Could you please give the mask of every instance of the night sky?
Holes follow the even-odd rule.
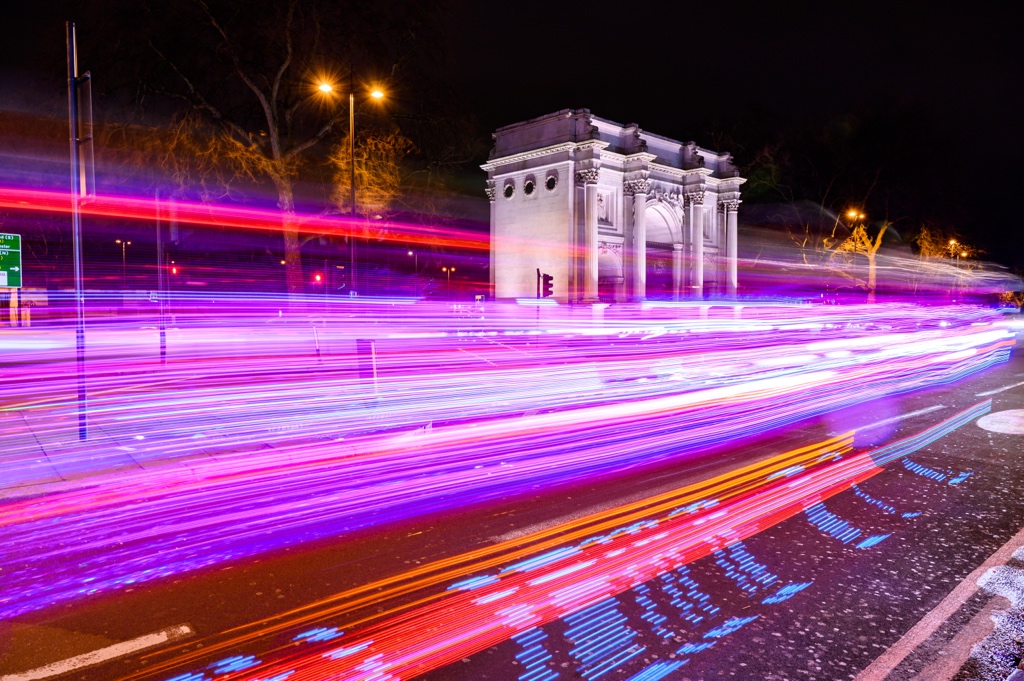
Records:
[[[977,242],[992,260],[1024,266],[1024,241],[1017,211],[1024,140],[1020,127],[1022,11],[1014,3],[764,3],[488,2],[452,0],[429,10],[441,13],[439,42],[447,52],[444,77],[462,104],[477,118],[482,136],[497,127],[565,108],[588,108],[596,115],[621,122],[635,122],[647,131],[712,148],[727,140],[741,165],[750,162],[764,141],[847,117],[871,122],[892,139],[915,138],[895,155],[875,152],[879,167],[900,166],[901,191],[918,197],[914,219],[932,219]],[[5,20],[0,50],[0,110],[24,99],[30,82],[51,82],[49,72],[63,48],[63,10],[24,4]],[[89,12],[77,10],[80,31],[89,31]]]
[[[867,3],[544,3],[530,4],[467,2],[460,5],[453,41],[458,84],[486,124],[501,125],[566,107],[585,107],[604,117],[637,122],[645,129],[681,139],[696,134],[706,121],[760,112],[793,117],[917,106],[931,113],[955,155],[1001,150],[1004,158],[1022,150],[1019,126],[1021,11],[1006,12],[1011,3],[889,3],[873,8]]]
[[[1024,266],[1024,245],[1019,214],[1013,209],[1023,176],[1021,165],[1024,140],[1021,130],[1021,36],[1024,29],[1019,5],[1008,3],[599,3],[551,3],[527,5],[510,3],[464,3],[454,41],[460,89],[489,129],[563,108],[584,107],[611,120],[636,123],[651,132],[712,147],[717,133],[751,138],[748,149],[730,149],[741,163],[750,161],[759,137],[848,116],[885,121],[902,120],[915,138],[909,153],[892,159],[879,152],[878,164],[902,164],[908,191],[936,203],[935,210],[919,212],[979,243],[989,259]]]

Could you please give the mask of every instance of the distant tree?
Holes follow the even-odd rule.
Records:
[[[943,231],[937,228],[926,225],[921,227],[918,233],[914,236],[913,241],[917,245],[919,257],[923,259],[942,258],[948,257],[949,253],[949,238],[945,235]]]
[[[960,259],[974,259],[983,251],[966,242],[954,232],[945,230],[924,224],[912,241],[917,245],[919,256],[924,259],[946,258],[955,260]]]
[[[354,146],[355,156],[356,214],[364,218],[364,225],[375,224],[385,225],[388,214],[392,212],[408,174],[404,164],[406,156],[416,149],[413,143],[398,130],[388,132],[374,131],[360,136]],[[333,185],[332,202],[342,214],[352,213],[351,198],[352,163],[349,140],[347,134],[333,149],[329,157],[329,162],[333,170]],[[364,237],[371,236],[365,232]]]
[[[868,278],[865,285],[868,293],[867,302],[871,303],[875,302],[875,293],[877,285],[876,274],[876,255],[882,244],[883,237],[891,224],[886,220],[873,238],[862,221],[855,225],[850,235],[835,246],[833,256],[847,254],[852,255],[857,254],[862,255],[868,260]]]
[[[1006,290],[1006,291],[1001,292],[999,297],[1001,302],[1005,304],[1014,306],[1020,310],[1024,304],[1024,291],[1021,290],[1013,291]]]

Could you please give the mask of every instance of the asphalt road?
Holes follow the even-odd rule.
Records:
[[[686,576],[695,582],[719,612],[695,625],[672,610],[673,595],[664,579],[654,580],[617,597],[612,607],[626,617],[620,626],[636,634],[622,641],[621,650],[642,646],[645,650],[602,677],[627,678],[658,661],[683,662],[669,679],[852,679],[929,612],[978,565],[1024,527],[1024,435],[995,433],[970,423],[890,467],[885,472],[825,502],[825,509],[867,536],[886,535],[882,542],[863,549],[812,522],[810,512],[798,515],[742,542],[745,555],[722,552],[687,565]],[[991,395],[993,412],[1024,408],[1024,360],[1017,351],[1011,362],[956,385],[872,403],[854,413],[829,416],[820,425],[830,429],[860,426],[918,413],[864,432],[858,445],[878,444],[916,432],[949,412],[985,398],[990,391],[1014,385]],[[527,668],[517,657],[528,647],[511,641],[428,675],[432,679],[502,679],[517,676]],[[562,673],[560,678],[590,678],[596,664],[580,664],[581,634],[565,620],[544,627],[543,648],[552,654],[547,666]],[[893,670],[890,679],[913,678],[934,660],[918,653]],[[780,585],[810,584],[787,601],[765,604],[764,595],[780,592]],[[667,619],[655,627],[644,615],[652,601]],[[741,624],[732,633],[709,637],[708,632],[730,620]],[[757,565],[775,577],[770,586],[753,582]],[[712,646],[689,654],[676,652],[687,644]],[[975,602],[966,609],[980,610],[984,603]],[[746,572],[737,565],[749,559]]]
[[[934,608],[962,580],[1024,526],[1024,497],[1018,490],[1024,475],[1024,435],[996,433],[969,422],[845,491],[723,549],[593,604],[580,614],[560,619],[425,674],[430,679],[586,678],[627,679],[645,670],[649,679],[852,679]],[[62,675],[67,679],[148,678],[218,678],[249,664],[247,654],[259,659],[296,655],[305,645],[334,645],[362,630],[438,602],[458,575],[478,574],[483,563],[500,565],[546,532],[565,538],[582,520],[711,479],[849,430],[857,431],[853,451],[875,448],[925,430],[969,406],[991,398],[993,413],[1024,408],[1024,360],[1016,349],[1010,361],[950,386],[877,401],[801,424],[794,429],[688,461],[629,473],[580,488],[538,490],[535,495],[407,521],[347,536],[343,543],[327,539],[221,567],[156,581],[139,588],[29,614],[0,623],[0,679],[15,679],[19,673],[186,625],[182,639]],[[891,678],[911,678],[930,662],[909,656]],[[332,642],[332,626],[345,631]],[[465,566],[461,573],[443,561]]]

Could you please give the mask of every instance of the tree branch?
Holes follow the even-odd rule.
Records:
[[[296,4],[296,0],[292,0],[289,5],[287,16],[285,31],[286,41],[286,57],[277,72],[275,76],[271,91],[271,101],[274,112],[275,120],[277,115],[277,100],[282,78],[291,63],[293,56],[292,27],[293,20]]]
[[[343,118],[343,115],[339,114],[326,121],[328,122],[314,135],[291,149],[282,156],[282,160],[290,160],[302,152],[320,142],[331,130],[336,123]]]
[[[176,93],[170,92],[164,94],[182,99],[188,102],[195,108],[206,111],[218,121],[222,123],[243,140],[249,140],[249,134],[239,125],[227,117],[217,108],[207,101],[203,95],[196,89],[189,78],[169,59],[150,41],[150,46],[157,54],[182,80],[195,101],[190,100]]]
[[[227,35],[210,10],[205,0],[194,0],[204,10],[211,24],[221,36],[237,73],[240,78],[257,97],[265,114],[268,126],[267,132],[270,137],[272,157],[276,160],[281,160],[281,154],[278,127],[275,115],[272,107],[266,96],[249,76],[243,68],[237,53]]]

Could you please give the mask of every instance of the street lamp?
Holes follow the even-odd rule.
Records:
[[[128,241],[124,241],[120,239],[115,240],[115,244],[120,244],[122,248],[122,289],[126,288],[126,246],[130,246],[132,242]]]
[[[414,284],[415,292],[417,296],[419,295],[418,278],[418,253],[411,250],[409,250],[407,255],[414,257]]]
[[[455,267],[442,267],[442,271],[447,273],[447,297],[451,300],[450,289],[450,281],[451,273],[455,271]]]
[[[354,84],[352,74],[350,70],[349,95],[349,135],[351,207],[350,205],[350,214],[354,222],[356,211],[355,157],[354,152]],[[356,264],[355,235],[351,234],[349,239],[350,247],[350,262],[351,266],[350,279],[350,292],[356,290]],[[325,81],[319,84],[318,89],[325,94],[330,94],[335,87]],[[384,97],[384,93],[375,87],[370,93],[371,98],[379,101]]]

